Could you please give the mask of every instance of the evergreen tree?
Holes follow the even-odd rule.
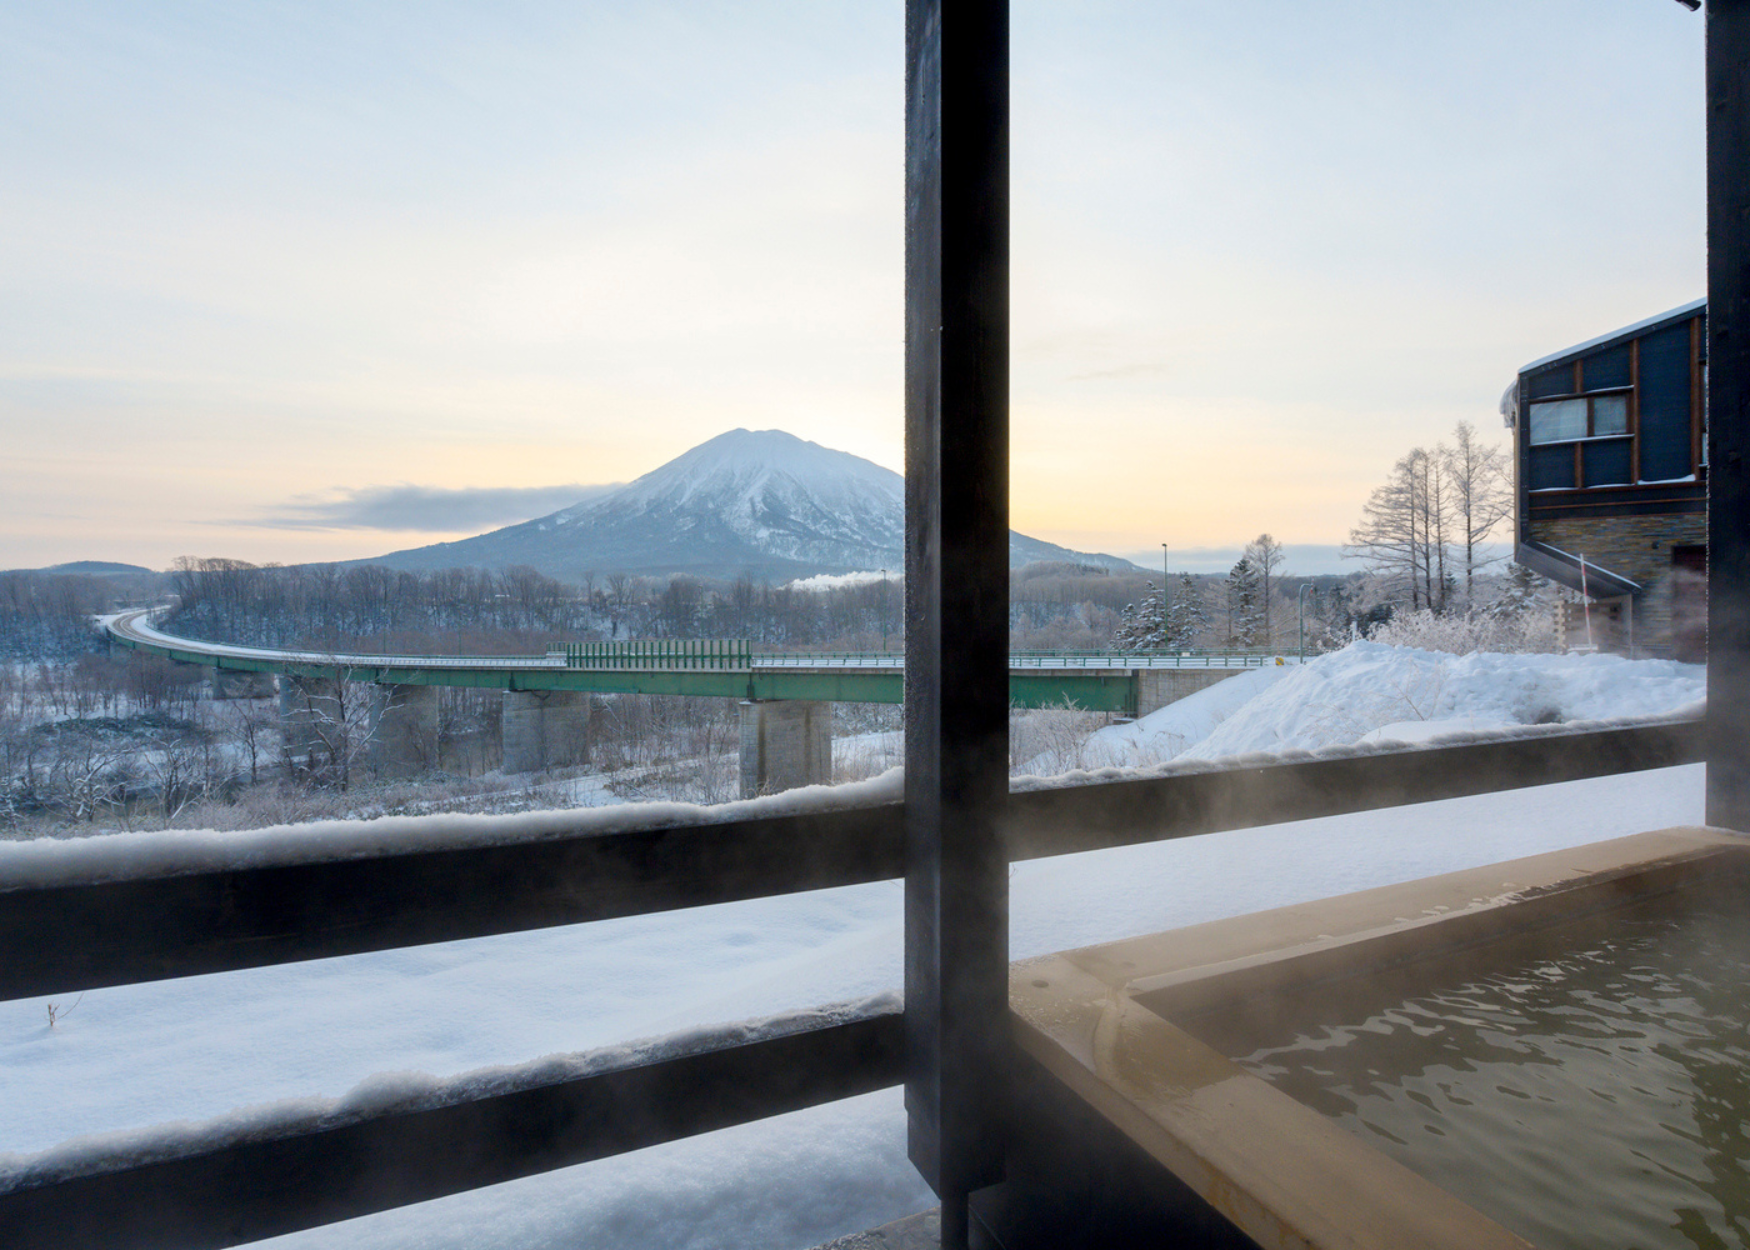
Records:
[[[1512,619],[1522,617],[1540,606],[1542,593],[1551,583],[1524,565],[1514,562],[1511,568],[1500,596],[1486,609],[1486,615],[1495,619]]]
[[[1125,605],[1112,640],[1114,649],[1130,652],[1161,649],[1180,650],[1191,647],[1208,630],[1209,624],[1202,597],[1189,573],[1181,573],[1170,602],[1163,613],[1162,596],[1158,587],[1152,587],[1142,603]]]
[[[1208,622],[1201,596],[1188,573],[1182,573],[1167,615],[1166,639],[1165,644],[1168,649],[1181,650],[1191,647],[1208,628]]]
[[[1165,645],[1165,633],[1163,626],[1162,595],[1159,589],[1153,587],[1140,605],[1128,603],[1122,611],[1119,627],[1114,634],[1112,644],[1116,650],[1130,652],[1158,649]]]
[[[1348,640],[1354,632],[1354,610],[1352,596],[1342,583],[1335,583],[1322,592],[1316,589],[1308,596],[1318,604],[1315,610],[1324,642],[1340,644]]]
[[[1247,557],[1242,556],[1230,572],[1225,584],[1228,633],[1227,644],[1231,646],[1248,647],[1256,645],[1262,624],[1262,614],[1260,608],[1260,576]]]

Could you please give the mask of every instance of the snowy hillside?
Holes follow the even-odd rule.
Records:
[[[1421,742],[1442,734],[1672,713],[1705,699],[1705,667],[1660,660],[1626,660],[1616,656],[1473,653],[1465,656],[1359,641],[1307,664],[1255,670],[1222,682],[1129,725],[1109,727],[1094,734],[1083,753],[1086,767],[1143,766],[1173,759],[1192,760],[1389,741]]]
[[[552,576],[574,578],[587,571],[656,574],[680,572],[727,578],[743,572],[776,580],[904,566],[904,480],[898,473],[856,456],[820,446],[784,432],[735,430],[713,438],[602,498],[475,538],[394,553],[374,562],[398,568],[427,569],[467,565],[497,568],[527,563]],[[1076,552],[1018,534],[1011,534],[1011,565],[1038,560],[1074,561],[1113,568],[1134,567],[1115,557]]]

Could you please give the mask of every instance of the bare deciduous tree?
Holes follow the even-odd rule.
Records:
[[[1417,447],[1395,464],[1388,480],[1371,495],[1344,551],[1346,557],[1364,561],[1368,572],[1378,578],[1383,591],[1415,611],[1425,609],[1440,613],[1452,609],[1456,584],[1449,565],[1456,545],[1465,575],[1465,607],[1474,607],[1475,575],[1497,557],[1485,557],[1478,547],[1512,509],[1505,454],[1480,442],[1473,426],[1461,422],[1455,430],[1453,445],[1439,444],[1432,453]]]
[[[221,729],[248,760],[250,785],[259,782],[259,768],[267,753],[269,743],[278,727],[279,719],[275,709],[265,700],[242,699],[223,702],[215,712]]]
[[[1284,561],[1283,546],[1267,532],[1260,535],[1246,546],[1244,556],[1258,576],[1261,602],[1263,643],[1267,646],[1274,644],[1271,604],[1272,594]]]
[[[1364,506],[1362,521],[1351,531],[1344,557],[1364,561],[1367,571],[1378,579],[1382,592],[1400,601],[1407,599],[1410,610],[1444,608],[1447,518],[1444,473],[1438,458],[1417,447],[1395,464],[1386,484],[1376,489]]]
[[[1475,608],[1475,573],[1498,560],[1499,556],[1483,557],[1477,548],[1512,510],[1513,502],[1507,457],[1501,449],[1481,443],[1472,424],[1462,421],[1455,427],[1452,445],[1439,448],[1451,488],[1453,517],[1457,543],[1462,545],[1466,609]]]

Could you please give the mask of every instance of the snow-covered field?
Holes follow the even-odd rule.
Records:
[[[888,992],[901,983],[901,889],[887,883],[260,970],[90,992],[50,1030],[43,1001],[0,1003],[0,1127],[0,1172],[71,1138],[214,1118],[263,1102],[338,1096],[380,1074],[415,1071],[439,1077]],[[671,1247],[804,1247],[918,1210],[933,1201],[904,1158],[904,1122],[898,1091],[889,1091],[270,1242],[279,1248]],[[1693,766],[1023,863],[1013,869],[1011,951],[1016,959],[1660,827],[1702,821],[1702,768]],[[1700,669],[1599,657],[1457,657],[1353,648],[1305,668],[1248,673],[1109,735],[1142,751],[1171,725],[1177,756],[1226,732],[1240,749],[1342,745],[1399,723],[1489,726],[1673,711],[1700,697]],[[1404,685],[1424,715],[1398,715],[1383,703],[1338,734],[1320,701],[1366,706],[1362,694]],[[1338,679],[1349,665],[1355,700]]]

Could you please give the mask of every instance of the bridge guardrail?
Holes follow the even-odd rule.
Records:
[[[660,639],[570,643],[564,648],[567,667],[598,669],[715,669],[742,670],[751,668],[751,643],[744,639]]]

